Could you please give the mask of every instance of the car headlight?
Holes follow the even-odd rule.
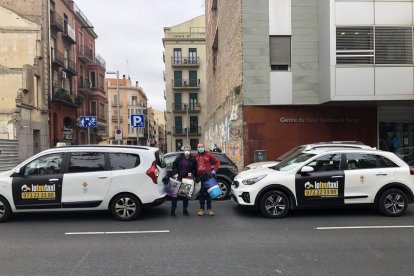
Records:
[[[252,185],[256,183],[268,175],[266,173],[265,175],[261,175],[256,177],[243,180],[242,183],[245,185]]]

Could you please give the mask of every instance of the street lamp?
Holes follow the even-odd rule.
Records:
[[[116,82],[117,100],[117,129],[120,129],[120,102],[119,85],[119,72],[118,70],[116,71],[107,71],[106,74],[116,74]],[[121,141],[119,139],[118,141],[118,145],[119,145]]]

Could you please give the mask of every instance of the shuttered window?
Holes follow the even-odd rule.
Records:
[[[412,27],[375,27],[375,64],[413,64],[412,43]]]
[[[270,42],[270,65],[272,71],[286,71],[290,70],[291,62],[291,36],[270,36],[269,40]]]
[[[337,60],[337,64],[373,64],[374,60],[374,44],[373,27],[338,27],[336,30],[336,43],[337,47],[336,52]]]
[[[412,27],[337,27],[336,32],[336,58],[337,64],[391,64],[400,65],[413,64],[413,31]]]

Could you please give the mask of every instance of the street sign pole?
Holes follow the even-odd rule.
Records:
[[[88,127],[87,130],[87,144],[90,145],[90,127]]]

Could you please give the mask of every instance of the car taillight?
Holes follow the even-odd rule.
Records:
[[[151,166],[146,172],[146,173],[152,180],[156,185],[157,183],[157,179],[159,175],[159,172],[156,164],[156,160],[155,162],[154,160]]]
[[[410,167],[410,174],[413,175],[414,175],[414,167]]]

